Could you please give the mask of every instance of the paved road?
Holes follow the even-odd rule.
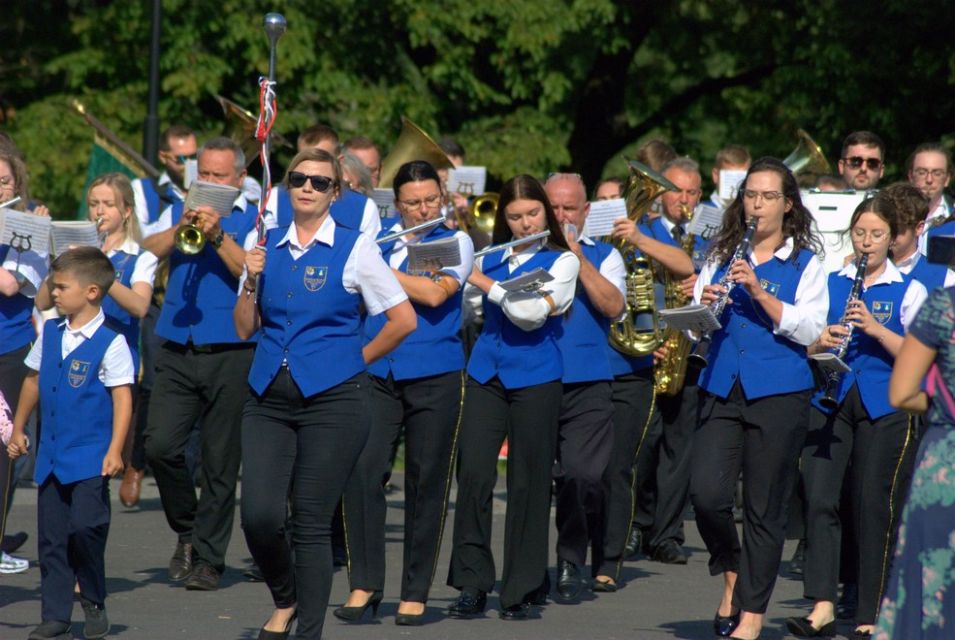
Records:
[[[496,617],[496,596],[489,599],[489,611],[483,619],[463,621],[445,619],[443,611],[457,593],[443,584],[449,566],[451,515],[425,625],[419,628],[397,627],[393,622],[397,604],[397,570],[389,573],[385,600],[377,620],[354,626],[339,621],[329,613],[323,636],[330,640],[446,639],[467,640],[653,640],[662,638],[711,639],[711,622],[718,600],[722,580],[708,576],[706,553],[692,520],[687,523],[689,562],[686,566],[670,566],[642,559],[625,565],[626,587],[614,594],[589,595],[580,605],[549,604],[537,611],[538,619],[522,622],[503,622]],[[236,521],[221,590],[212,593],[188,592],[165,581],[166,566],[176,540],[165,523],[154,481],[147,477],[140,509],[127,510],[117,502],[118,482],[113,485],[113,517],[107,553],[108,614],[114,626],[111,637],[156,640],[187,638],[214,640],[254,638],[269,612],[270,599],[264,585],[247,581],[240,571],[250,559]],[[39,620],[40,570],[35,565],[25,574],[0,576],[0,640],[24,638]],[[807,611],[801,596],[801,583],[783,577],[778,581],[763,640],[789,637],[782,626],[786,617]],[[19,489],[7,531],[27,530],[32,537],[20,554],[36,562],[36,490]],[[399,567],[401,555],[401,492],[391,495],[387,536],[388,567]],[[347,579],[343,570],[336,573],[330,607],[341,605],[347,594]],[[495,550],[502,546],[504,503],[500,492],[495,505]],[[82,639],[82,612],[78,604],[74,611],[74,636]],[[786,558],[792,554],[793,543],[786,546]],[[839,629],[844,634],[851,633],[851,626]]]

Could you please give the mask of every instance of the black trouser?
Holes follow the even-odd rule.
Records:
[[[683,523],[689,496],[692,445],[699,415],[698,407],[699,389],[695,384],[687,384],[674,396],[657,395],[656,400],[661,415],[662,435],[657,445],[657,456],[653,523],[651,525],[648,546],[652,549],[671,539],[681,546],[685,540]]]
[[[105,603],[106,593],[104,556],[110,521],[109,478],[98,476],[78,482],[63,484],[52,474],[39,486],[37,507],[38,521],[38,554],[42,570],[41,589],[42,620],[70,622],[74,598],[74,585],[78,583],[83,597],[101,606]]]
[[[24,361],[32,346],[29,344],[4,354],[0,355],[0,393],[5,399],[11,411],[11,415],[15,416],[22,384],[29,370]],[[5,447],[0,452],[0,540],[5,532],[6,520],[12,505],[14,491],[18,480],[16,471],[20,466],[6,455]]]
[[[362,373],[341,384],[305,399],[286,368],[282,367],[263,397],[250,396],[242,413],[243,477],[241,504],[241,521],[248,547],[269,588],[276,608],[284,608],[297,604],[298,622],[296,638],[318,640],[321,636],[332,583],[331,523],[335,508],[368,437],[370,422],[368,376]],[[287,534],[287,503],[291,502],[291,542]]]
[[[345,529],[349,563],[350,589],[383,590],[385,578],[385,532],[386,504],[384,485],[391,473],[391,460],[403,430],[405,437],[405,470],[404,545],[401,599],[405,601],[426,602],[436,567],[443,532],[463,397],[463,372],[457,371],[429,377],[399,381],[372,377],[372,426],[368,439],[346,488],[343,499]]]
[[[141,345],[142,374],[137,395],[138,399],[136,412],[134,417],[132,439],[129,464],[136,470],[143,470],[146,464],[145,445],[145,432],[148,421],[148,409],[155,378],[155,371],[158,357],[161,347],[162,339],[155,334],[155,327],[162,309],[151,303],[146,316],[142,318],[140,327]]]
[[[859,602],[857,616],[858,624],[874,624],[881,596],[887,577],[899,513],[905,498],[917,447],[914,419],[905,412],[894,412],[873,421],[864,408],[857,387],[853,386],[836,412],[830,417],[813,407],[809,433],[802,454],[802,477],[806,495],[807,523],[804,581],[805,598],[836,602],[838,589],[842,530],[840,515],[840,498],[845,479],[849,484],[850,506],[843,511],[855,520],[856,541],[850,546],[858,559]]]
[[[591,544],[595,552],[592,562],[594,573],[601,566],[608,491],[603,479],[611,457],[614,442],[612,389],[609,380],[563,385],[554,476],[556,484],[556,498],[557,556],[578,566],[586,565],[587,551]]]
[[[604,475],[604,481],[608,491],[606,527],[603,537],[604,541],[603,561],[597,573],[619,579],[619,572],[635,509],[635,483],[637,477],[634,461],[640,459],[649,433],[659,426],[660,414],[654,403],[654,384],[652,367],[635,373],[617,377],[612,383],[613,421],[613,442],[611,458]],[[636,465],[637,473],[642,471],[639,461]]]
[[[700,425],[695,435],[692,452],[691,496],[699,531],[711,556],[709,563],[711,576],[730,571],[738,573],[733,600],[734,606],[748,612],[765,614],[776,578],[783,548],[789,500],[796,481],[799,454],[804,443],[809,420],[809,391],[770,396],[750,401],[746,400],[738,382],[725,400],[704,392],[700,404]],[[743,538],[741,547],[732,511],[736,484],[742,469],[743,477]]]
[[[249,395],[247,379],[253,353],[252,345],[214,345],[211,352],[202,352],[167,341],[159,355],[145,438],[146,455],[155,477],[168,523],[182,542],[191,543],[198,558],[208,563],[221,572],[224,568],[226,551],[232,532],[236,483],[241,456],[240,435],[242,408]],[[200,490],[197,500],[195,485],[186,465],[185,451],[190,432],[198,418],[200,422],[201,457]]]
[[[452,554],[447,584],[458,589],[468,588],[489,592],[494,586],[496,573],[491,547],[492,501],[497,475],[497,457],[505,436],[509,443],[507,469],[507,509],[505,519],[504,551],[500,602],[503,607],[519,605],[529,593],[540,587],[547,570],[548,540],[551,487],[562,386],[558,381],[517,389],[506,389],[496,377],[483,386],[470,377],[467,384],[459,444],[458,489],[455,512]]]

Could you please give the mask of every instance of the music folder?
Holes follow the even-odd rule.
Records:
[[[408,267],[409,273],[436,273],[445,268],[459,266],[462,262],[459,242],[455,236],[427,242],[413,243],[407,245],[408,255]]]
[[[184,210],[195,210],[201,206],[207,206],[211,208],[222,217],[229,217],[235,202],[239,197],[241,190],[232,186],[202,181],[195,181],[189,189],[184,204]]]
[[[658,315],[670,328],[680,331],[690,331],[699,335],[712,332],[721,328],[721,324],[707,305],[697,304],[684,305],[686,306],[670,309],[662,309],[658,311]]]
[[[836,355],[830,352],[821,353],[810,355],[809,358],[813,360],[822,368],[825,373],[846,373],[850,371],[850,367]]]
[[[541,289],[545,283],[553,280],[554,278],[549,272],[542,268],[538,268],[533,271],[521,275],[498,283],[503,288],[509,292],[517,292],[532,293]]]

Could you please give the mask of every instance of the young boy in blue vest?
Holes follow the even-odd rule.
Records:
[[[35,481],[38,486],[38,541],[41,576],[42,623],[29,634],[29,640],[69,637],[75,583],[79,584],[81,604],[85,615],[85,638],[103,638],[110,630],[105,611],[104,553],[110,520],[109,479],[123,470],[121,455],[131,417],[134,372],[130,350],[123,335],[107,323],[100,305],[114,279],[114,269],[108,258],[98,248],[80,247],[60,255],[51,266],[51,294],[61,318],[47,321],[24,363],[32,370],[23,383],[8,452],[12,459],[27,453],[29,444],[23,428],[39,401],[43,426],[36,460]]]

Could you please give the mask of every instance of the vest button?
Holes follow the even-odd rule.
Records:
[[[288,350],[287,348],[282,351],[286,354],[290,353],[289,352],[289,348]]]
[[[746,323],[741,323],[741,328],[746,328]]]
[[[292,325],[292,321],[290,320],[287,321],[287,326],[291,326]]]
[[[289,291],[287,295],[287,299],[288,297],[289,299],[293,297],[293,295],[291,291]]]
[[[295,264],[293,264],[291,268],[293,271],[297,270],[297,265]]]

